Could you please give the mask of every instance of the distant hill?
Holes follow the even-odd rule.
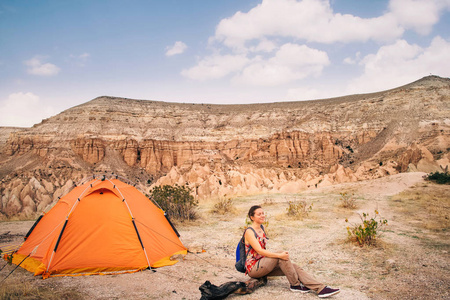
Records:
[[[6,216],[21,215],[30,216],[50,205],[75,182],[92,173],[111,172],[127,177],[146,190],[154,184],[188,184],[199,199],[256,193],[293,192],[341,182],[363,180],[409,171],[441,171],[448,168],[450,157],[450,79],[428,76],[405,86],[381,92],[310,101],[239,105],[187,104],[119,98],[103,96],[64,111],[29,128],[0,128],[0,159],[1,195],[0,212]]]

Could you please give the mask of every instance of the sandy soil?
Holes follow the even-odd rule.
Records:
[[[439,229],[425,227],[427,218],[433,219],[433,214],[416,219],[410,210],[404,210],[404,205],[414,206],[414,202],[396,203],[393,196],[410,189],[424,193],[429,189],[443,189],[443,194],[450,195],[450,187],[434,185],[423,180],[423,173],[405,173],[375,180],[337,185],[315,189],[292,195],[263,195],[234,198],[235,214],[215,215],[210,212],[214,202],[202,203],[199,207],[200,219],[194,222],[177,224],[183,243],[192,250],[203,248],[205,252],[188,254],[178,263],[173,266],[161,268],[154,272],[150,271],[110,276],[62,277],[43,280],[20,268],[15,271],[3,284],[9,285],[14,284],[19,280],[56,290],[71,289],[81,292],[84,299],[197,299],[201,297],[199,286],[207,280],[217,285],[230,281],[244,281],[249,279],[234,269],[234,251],[245,223],[245,215],[250,205],[261,204],[269,216],[268,232],[270,249],[289,250],[292,259],[325,284],[342,289],[333,299],[448,299],[450,295],[450,240],[448,234],[448,222]],[[363,248],[347,242],[346,217],[352,223],[359,223],[358,213],[366,212],[372,215],[376,208],[389,223],[375,247]],[[290,292],[286,278],[269,278],[268,284],[249,295],[232,295],[228,299],[318,299],[314,293],[300,295]],[[0,245],[18,241],[21,235],[25,235],[32,223],[28,221],[0,222]],[[296,220],[286,216],[287,201],[297,199],[313,204],[312,212],[302,220]],[[345,209],[340,206],[340,192],[353,193],[356,198],[357,209]],[[450,208],[450,197],[446,197],[439,213],[443,211],[448,220]],[[0,274],[2,279],[12,270],[13,266],[7,266]]]

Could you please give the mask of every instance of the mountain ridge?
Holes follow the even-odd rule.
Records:
[[[37,213],[44,202],[53,203],[55,191],[72,180],[96,172],[112,172],[136,180],[146,191],[151,185],[168,184],[187,184],[199,199],[240,195],[252,193],[294,192],[322,185],[375,178],[407,171],[436,171],[448,168],[450,136],[450,79],[428,76],[409,84],[385,91],[318,100],[231,105],[174,103],[103,96],[68,109],[29,128],[14,130],[0,130],[0,167],[2,202],[0,210],[6,216]],[[45,181],[54,188],[40,189],[36,183],[30,184],[32,178]]]

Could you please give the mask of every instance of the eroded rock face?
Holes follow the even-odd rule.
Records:
[[[101,97],[63,112],[28,129],[0,130],[0,158],[1,194],[0,212],[7,217],[18,215],[29,216],[41,212],[72,187],[73,183],[95,172],[113,172],[136,182],[146,191],[153,185],[168,184],[188,184],[199,199],[257,193],[295,193],[304,189],[344,182],[375,178],[407,171],[441,171],[448,167],[450,138],[450,80],[431,76],[406,86],[384,92],[313,101],[242,105],[179,104],[108,97]]]
[[[78,138],[75,140],[71,141],[71,147],[74,153],[78,155],[85,161],[92,164],[96,163],[100,161],[104,158],[105,152],[105,148],[101,139],[95,138]]]

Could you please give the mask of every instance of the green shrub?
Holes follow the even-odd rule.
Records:
[[[5,257],[6,260],[9,265],[12,265],[13,257],[13,253],[9,254],[6,254]]]
[[[426,176],[426,180],[436,182],[434,183],[443,184],[450,184],[450,173],[446,172],[432,172]]]
[[[288,205],[287,212],[288,215],[297,219],[303,220],[303,218],[308,216],[312,209],[313,204],[308,205],[305,201],[288,201]]]
[[[190,188],[186,186],[180,186],[176,184],[175,186],[166,185],[154,187],[149,193],[149,197],[159,204],[162,209],[167,212],[170,217],[180,220],[191,220],[197,218],[196,210],[195,209],[198,205],[198,201],[194,199],[190,192],[191,192]]]
[[[214,204],[212,211],[214,213],[218,214],[222,214],[231,213],[235,211],[235,210],[232,199],[228,198],[228,199],[223,198],[219,198],[218,202]]]
[[[354,224],[351,226],[347,226],[347,230],[349,238],[349,240],[353,241],[359,244],[361,247],[365,245],[368,246],[374,245],[377,237],[379,235],[378,230],[383,226],[387,225],[388,221],[385,219],[380,217],[378,212],[379,211],[375,210],[375,215],[371,219],[368,213],[363,213],[360,217],[362,224]],[[349,223],[348,219],[344,220]],[[378,216],[379,220],[376,220]]]
[[[342,193],[340,193],[341,197],[340,196],[341,205],[342,207],[347,208],[353,209],[356,208],[356,199],[354,198],[354,194],[350,194],[346,192]]]

